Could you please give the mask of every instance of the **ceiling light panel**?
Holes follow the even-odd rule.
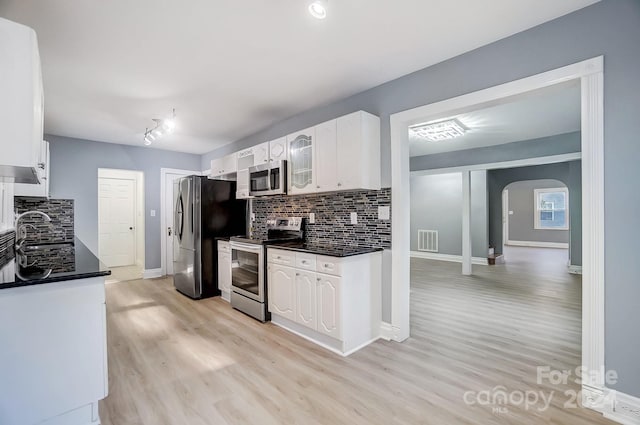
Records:
[[[440,141],[453,139],[464,135],[469,130],[461,122],[456,119],[450,119],[436,122],[415,125],[409,127],[409,134],[428,141]]]

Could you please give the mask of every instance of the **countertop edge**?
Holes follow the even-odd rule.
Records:
[[[273,244],[275,245],[268,245],[267,248],[279,249],[283,250],[313,254],[338,258],[346,258],[355,256],[362,255],[370,254],[384,251],[384,248],[377,247],[375,248],[362,248],[362,251],[358,252],[348,253],[342,255],[338,255],[335,253],[324,252],[320,250],[316,250],[290,246]]]

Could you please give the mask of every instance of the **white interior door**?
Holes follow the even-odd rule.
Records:
[[[174,274],[173,264],[174,254],[174,231],[173,227],[175,210],[175,184],[179,178],[197,173],[193,172],[189,174],[169,173],[165,174],[165,192],[163,210],[165,226],[163,233],[166,246],[165,259],[164,263],[166,268],[166,274],[170,275]]]
[[[136,197],[134,180],[109,178],[99,178],[99,258],[109,267],[127,266],[135,264],[135,222],[136,218],[135,211]]]

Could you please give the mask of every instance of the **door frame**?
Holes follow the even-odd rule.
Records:
[[[509,190],[505,188],[502,192],[502,212],[503,216],[502,225],[503,226],[502,231],[502,239],[501,254],[504,255],[504,247],[507,243],[509,239]]]
[[[165,168],[160,168],[160,174],[161,182],[160,205],[161,225],[160,230],[161,252],[161,267],[159,276],[166,276],[166,260],[167,246],[165,234],[165,231],[167,227],[167,211],[165,210],[166,200],[166,176],[169,174],[173,174],[185,176],[192,175],[206,175],[206,172],[185,170],[181,169]]]
[[[583,406],[602,411],[599,398],[605,393],[604,374],[604,162],[604,57],[600,56],[591,59],[478,91],[390,115],[392,199],[392,263],[391,312],[390,337],[396,341],[402,341],[409,337],[410,313],[410,198],[408,189],[410,182],[409,142],[407,127],[425,120],[444,118],[469,108],[571,80],[579,80],[581,85],[581,154],[582,162],[583,266],[582,339],[582,365],[588,373],[583,375],[582,386]]]
[[[145,209],[144,188],[144,172],[137,170],[106,168],[98,168],[97,178],[98,188],[97,194],[99,195],[100,191],[99,186],[101,179],[107,179],[130,180],[134,182],[134,257],[135,259],[134,264],[140,267],[144,272],[145,264],[146,246],[145,217],[144,213]],[[98,258],[101,259],[100,246],[100,236],[98,231]],[[100,222],[100,211],[98,208],[98,226]],[[140,247],[142,252],[139,252]]]

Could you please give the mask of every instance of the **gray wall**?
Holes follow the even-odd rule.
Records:
[[[636,0],[604,0],[591,6],[430,67],[337,102],[315,108],[273,125],[263,131],[203,156],[203,168],[208,168],[208,160],[214,157],[361,109],[381,116],[381,162],[384,186],[390,185],[390,114],[501,84],[601,55],[605,57],[604,91],[605,179],[606,207],[605,224],[606,368],[618,370],[620,378],[614,388],[640,397],[640,363],[636,359],[640,349],[640,338],[634,338],[640,317],[637,301],[640,297],[640,286],[637,281],[640,271],[636,247],[640,234],[640,196],[630,194],[626,187],[640,178],[640,172],[636,163],[640,153],[640,120],[636,119],[640,106],[640,79],[637,75],[640,64],[640,56],[637,52],[640,38],[640,2]]]
[[[534,224],[536,211],[536,204],[534,196],[535,189],[567,187],[565,184],[556,180],[547,179],[543,180],[520,181],[512,183],[505,187],[508,191],[509,211],[514,213],[509,218],[509,240],[518,241],[562,243],[569,243],[569,230],[561,230],[536,229]],[[571,193],[569,193],[569,200],[571,197]]]
[[[109,168],[142,171],[144,175],[145,195],[145,269],[152,269],[161,267],[160,236],[160,213],[161,209],[160,194],[160,168],[171,168],[193,170],[200,170],[200,156],[148,148],[105,143],[49,135],[45,138],[50,142],[51,182],[50,190],[52,198],[75,199],[75,225],[76,235],[96,254],[98,249],[98,168]],[[151,218],[149,210],[156,210],[156,216]]]
[[[569,190],[569,205],[571,225],[570,238],[570,248],[569,253],[572,265],[582,265],[582,227],[581,216],[582,212],[581,197],[581,161],[571,161],[569,162],[508,169],[490,170],[487,177],[489,206],[489,243],[494,246],[500,251],[503,243],[502,226],[502,191],[508,185],[515,182],[524,181],[552,179],[562,182]]]
[[[439,253],[455,255],[462,255],[462,173],[457,173],[418,176],[413,174],[410,181],[411,213],[411,251],[418,251],[418,229],[437,230],[439,234]],[[471,173],[472,235],[472,255],[478,257],[486,257],[488,244],[487,176],[485,171],[475,171]]]

